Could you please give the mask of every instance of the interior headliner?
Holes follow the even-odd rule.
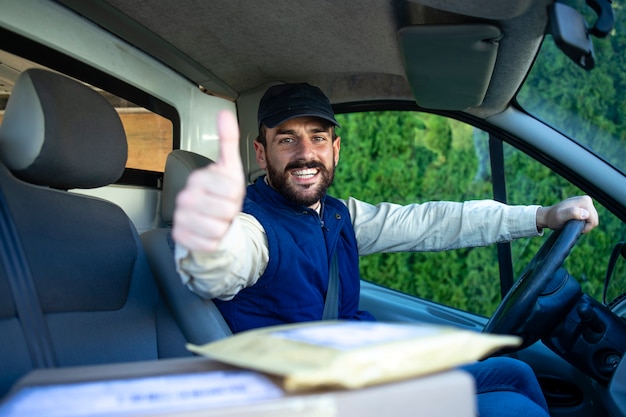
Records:
[[[271,82],[307,81],[322,88],[334,103],[370,100],[415,100],[421,91],[413,91],[407,76],[398,37],[400,28],[415,25],[486,23],[498,27],[501,32],[493,73],[484,74],[488,87],[481,104],[469,108],[451,108],[484,117],[503,111],[522,82],[539,46],[547,24],[546,6],[551,0],[529,0],[510,2],[495,0],[468,1],[464,0],[341,0],[292,1],[286,0],[190,0],[183,2],[176,0],[106,0],[102,2],[86,2],[79,0],[58,0],[62,3],[159,59],[191,80],[209,93],[233,100]],[[457,63],[441,59],[422,60],[431,66],[420,71],[435,74],[450,74],[442,68],[465,66],[462,55]],[[443,76],[433,78],[432,90],[448,85],[451,81]],[[418,57],[411,62],[421,62]]]

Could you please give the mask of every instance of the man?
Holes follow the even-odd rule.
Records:
[[[194,292],[214,300],[233,332],[269,325],[322,319],[331,263],[336,259],[340,284],[338,306],[340,319],[374,320],[369,313],[358,310],[359,288],[358,256],[383,251],[429,251],[481,245],[541,234],[543,228],[559,229],[569,219],[586,220],[585,233],[598,224],[597,213],[590,198],[586,196],[569,199],[550,207],[528,206],[508,206],[491,201],[478,201],[461,203],[439,202],[401,206],[385,203],[375,206],[353,199],[344,202],[326,195],[339,160],[341,138],[334,131],[338,125],[328,99],[318,88],[305,84],[285,84],[270,88],[261,99],[258,114],[259,135],[254,144],[258,164],[267,174],[248,187],[244,197],[244,183],[238,145],[238,130],[234,117],[226,112],[219,115],[218,125],[222,154],[215,164],[191,174],[186,187],[178,196],[174,220],[173,236],[177,243],[176,260],[183,280]],[[486,415],[491,411],[500,415],[513,411],[529,415],[546,415],[547,407],[532,373],[519,362],[500,358],[467,368],[477,380],[480,412]],[[505,381],[507,372],[515,372],[515,378]],[[503,366],[503,372],[493,372]]]

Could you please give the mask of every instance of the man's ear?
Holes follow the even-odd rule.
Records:
[[[261,169],[265,170],[267,165],[266,160],[265,146],[259,142],[255,140],[253,143],[255,151],[256,159],[257,163]]]
[[[335,166],[337,166],[339,161],[340,150],[341,144],[341,139],[339,136],[333,141],[334,157],[334,162]]]

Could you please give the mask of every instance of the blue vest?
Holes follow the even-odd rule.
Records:
[[[269,250],[269,262],[265,271],[256,284],[241,291],[230,301],[214,300],[231,329],[234,333],[249,329],[279,324],[321,320],[323,315],[325,295],[328,287],[330,262],[333,253],[337,252],[340,287],[339,292],[339,319],[375,320],[369,313],[358,310],[360,286],[359,263],[355,233],[346,206],[339,200],[325,195],[322,201],[322,219],[315,210],[293,204],[268,185],[262,177],[248,187],[243,211],[254,216],[262,225],[267,235]]]

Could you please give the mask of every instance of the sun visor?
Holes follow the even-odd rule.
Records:
[[[407,77],[416,100],[417,104],[425,108],[445,110],[462,110],[480,105],[485,96],[495,64],[501,32],[497,26],[482,24],[465,24],[463,25],[423,25],[401,28],[398,34],[400,46]]]

